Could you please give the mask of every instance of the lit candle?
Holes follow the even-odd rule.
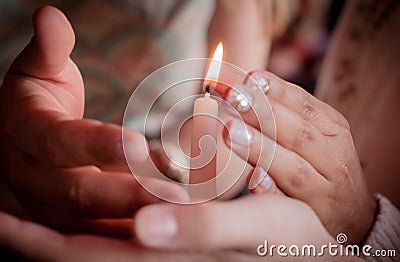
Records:
[[[218,112],[218,104],[216,100],[210,97],[210,90],[216,83],[219,74],[222,58],[223,48],[220,42],[216,49],[207,73],[206,75],[206,79],[203,84],[206,92],[204,96],[195,100],[194,104],[192,124],[191,157],[191,168],[189,178],[189,184],[196,184],[206,182],[216,178],[217,166],[217,156],[216,152],[217,144]],[[216,197],[216,179],[209,186],[201,187],[201,191],[193,190],[189,192],[192,199],[202,199],[207,200]]]

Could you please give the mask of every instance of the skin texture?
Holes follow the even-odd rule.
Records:
[[[252,110],[241,114],[252,135],[249,156],[246,160],[253,166],[258,165],[267,170],[273,182],[271,188],[264,190],[256,188],[253,192],[283,192],[289,196],[303,201],[312,207],[330,233],[334,236],[341,232],[347,233],[350,243],[360,243],[367,234],[373,222],[376,206],[376,202],[367,188],[364,175],[354,146],[348,123],[344,117],[331,107],[314,97],[298,86],[287,82],[268,72],[262,71],[256,71],[251,74],[268,82],[270,87],[266,94],[271,106],[272,111],[260,111],[261,115],[256,116]],[[258,159],[271,153],[269,149],[276,135],[277,145],[271,166],[262,166],[265,162],[261,161],[257,163]],[[232,141],[232,149],[243,158],[247,157],[245,147]],[[264,100],[253,90],[249,88],[249,93],[254,97],[253,105],[256,109]],[[274,128],[268,125],[273,116],[276,124],[276,133]],[[257,117],[262,120],[257,122]],[[220,93],[226,93],[225,89]]]
[[[33,17],[35,34],[31,41],[16,59],[7,74],[0,90],[0,131],[2,163],[2,175],[15,196],[22,205],[30,218],[65,232],[94,232],[128,237],[130,232],[126,229],[126,218],[130,218],[137,208],[145,204],[159,200],[147,192],[140,186],[130,173],[121,171],[112,171],[104,167],[113,165],[122,167],[126,166],[121,144],[121,134],[122,130],[120,126],[82,118],[84,107],[84,87],[80,72],[69,56],[74,44],[74,34],[71,26],[65,16],[55,8],[47,6],[38,10]],[[132,132],[126,137],[131,149],[136,151],[133,161],[144,161],[148,155],[145,140],[142,135]],[[170,185],[159,181],[147,180],[146,183],[151,183],[156,187],[161,187],[166,195],[179,199],[187,197],[184,190],[177,186]]]

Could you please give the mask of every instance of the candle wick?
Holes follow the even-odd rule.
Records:
[[[207,84],[205,88],[206,93],[210,93],[210,86]]]

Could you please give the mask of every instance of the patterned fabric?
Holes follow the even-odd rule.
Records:
[[[400,254],[400,213],[398,209],[387,199],[378,193],[376,196],[375,196],[378,202],[378,209],[379,211],[376,217],[375,222],[371,231],[369,234],[367,239],[364,244],[372,247],[371,251],[368,253],[375,254],[376,250],[395,250],[397,256],[379,257],[373,256],[363,257],[367,261],[398,261],[398,257]]]

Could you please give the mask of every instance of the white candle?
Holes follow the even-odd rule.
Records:
[[[217,101],[210,97],[210,93],[207,92],[204,96],[195,100],[194,105],[192,124],[191,156],[191,169],[189,179],[189,184],[196,184],[206,182],[216,178],[216,159],[218,116],[218,105]],[[212,198],[216,196],[216,185],[215,180],[208,186],[201,187],[202,192],[192,191],[190,193],[192,198],[205,198],[207,197]]]
[[[210,88],[215,85],[219,75],[222,59],[223,50],[222,43],[219,43],[215,51],[210,65],[208,70],[204,84],[206,91],[204,97],[197,98],[194,103],[192,126],[191,155],[190,171],[189,180],[189,184],[196,184],[208,182],[197,189],[190,187],[189,193],[191,198],[195,200],[209,200],[217,196],[216,182],[217,164],[217,139],[218,117],[218,104],[216,100],[210,97]]]

